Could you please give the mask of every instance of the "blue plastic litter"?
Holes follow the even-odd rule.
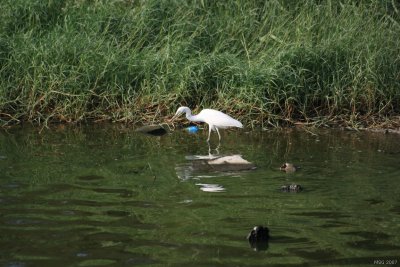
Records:
[[[187,127],[186,130],[190,133],[195,133],[200,129],[196,126],[189,126],[191,127]]]

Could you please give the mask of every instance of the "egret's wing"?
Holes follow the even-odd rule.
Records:
[[[239,121],[233,118],[228,115],[216,110],[210,109],[203,109],[197,116],[199,117],[205,122],[211,125],[215,126],[219,128],[233,127],[237,127],[241,128],[244,126]]]

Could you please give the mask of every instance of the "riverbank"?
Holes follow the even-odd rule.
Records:
[[[57,1],[8,1],[1,1],[0,40],[0,124],[4,126],[26,122],[42,125],[53,123],[71,123],[109,121],[142,124],[162,122],[173,114],[180,105],[187,105],[197,112],[206,107],[222,110],[239,119],[247,127],[272,127],[302,124],[317,126],[364,128],[398,128],[400,111],[400,48],[398,44],[400,37],[400,6],[394,1],[364,1],[356,4],[352,1],[314,3],[310,1],[293,4],[293,1],[270,1],[263,3],[242,0],[225,2],[203,1]]]

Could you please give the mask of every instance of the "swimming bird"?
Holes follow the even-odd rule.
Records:
[[[297,171],[298,167],[294,165],[291,163],[284,163],[280,168],[280,170],[288,173],[292,173],[296,171]]]
[[[190,108],[183,106],[184,107],[179,107],[176,113],[173,117],[172,120],[184,113],[186,113],[186,117],[189,121],[198,122],[203,122],[208,124],[209,128],[209,132],[207,142],[209,142],[211,133],[212,130],[217,132],[220,140],[221,140],[221,135],[220,137],[219,129],[224,129],[230,127],[234,127],[243,128],[242,123],[226,114],[220,111],[212,109],[203,109],[200,113],[196,115],[192,115]]]

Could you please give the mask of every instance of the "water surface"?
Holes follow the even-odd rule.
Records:
[[[348,265],[359,266],[373,265],[376,260],[397,260],[400,265],[400,144],[398,135],[328,130],[284,130],[243,132],[226,130],[222,135],[222,142],[217,152],[216,135],[212,137],[211,148],[206,143],[207,131],[191,134],[179,131],[160,137],[142,135],[127,126],[96,125],[69,127],[61,126],[43,130],[25,127],[0,131],[0,265],[5,266],[176,266],[336,266]],[[200,156],[209,157],[209,149],[213,156],[240,155],[257,166],[256,170],[240,171],[217,171],[199,166],[193,159]],[[271,236],[267,246],[256,250],[250,247],[245,237],[255,225],[268,226]],[[299,184],[305,189],[298,193],[287,193],[280,191],[280,186],[289,184]],[[285,162],[290,162],[302,167],[295,173],[283,173],[278,168]]]

